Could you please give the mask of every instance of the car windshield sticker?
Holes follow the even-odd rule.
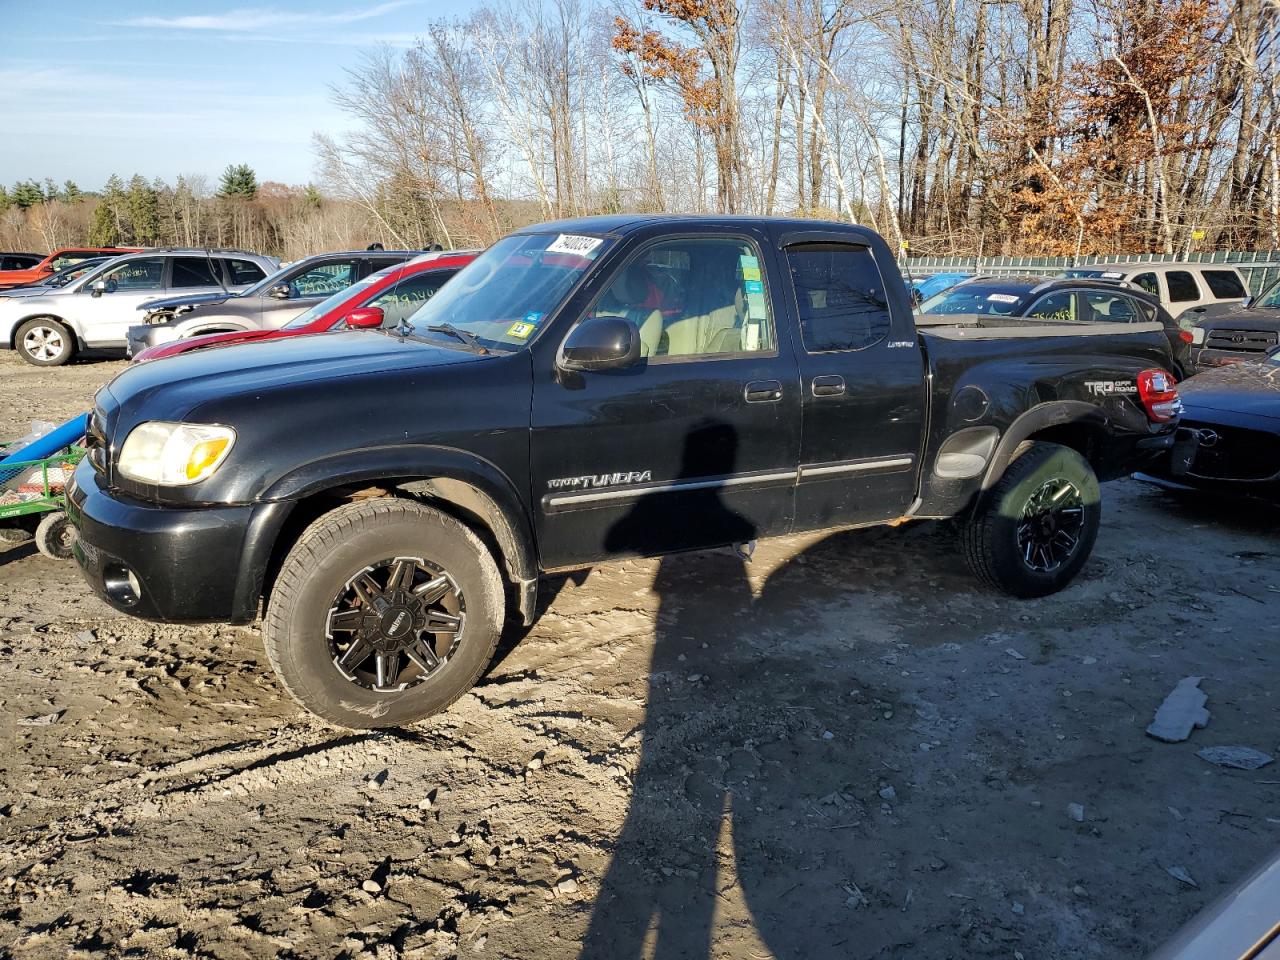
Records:
[[[1102,278],[1107,279],[1123,279],[1124,275],[1118,272],[1103,272],[1101,275]]]
[[[520,339],[526,339],[533,333],[536,328],[534,324],[526,322],[515,322],[507,329],[506,335]]]
[[[523,319],[523,323],[537,326],[536,325],[543,319],[544,314],[540,312],[528,312]]]
[[[587,258],[603,243],[603,239],[586,236],[560,234],[552,244],[548,246],[546,252],[551,253],[569,254]]]
[[[1010,304],[1018,303],[1019,297],[1014,295],[995,293],[988,295],[987,301]]]
[[[763,293],[763,282],[757,279],[755,280],[744,280],[744,289],[747,294],[758,294]]]
[[[744,264],[742,267],[742,273],[744,281],[757,281],[761,279],[760,269],[758,265],[748,265]]]

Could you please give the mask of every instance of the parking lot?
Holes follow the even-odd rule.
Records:
[[[1280,621],[1276,509],[1174,495],[1129,479],[1105,487],[1102,536],[1080,580],[1059,595],[1020,603],[976,587],[943,524],[763,541],[750,564],[724,551],[619,563],[543,580],[543,618],[528,632],[511,626],[490,673],[448,713],[404,731],[354,734],[322,727],[286,696],[270,671],[255,628],[156,626],[119,616],[86,593],[72,564],[46,560],[25,544],[0,551],[0,662],[5,670],[0,837],[6,895],[0,938],[14,956],[425,957],[899,957],[1141,958],[1280,844],[1280,768],[1224,769],[1195,756],[1208,745],[1277,751]],[[95,388],[125,366],[117,360],[43,371],[0,356],[0,432],[17,437],[31,417],[66,418],[86,408]],[[1143,732],[1163,698],[1185,676],[1202,676],[1212,720],[1183,744],[1158,743]]]

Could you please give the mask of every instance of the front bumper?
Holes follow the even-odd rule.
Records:
[[[174,325],[162,323],[160,324],[143,324],[131,326],[127,329],[126,338],[126,354],[130,357],[135,356],[150,347],[174,341],[180,337]]]
[[[278,532],[293,504],[289,502],[186,508],[167,507],[134,500],[104,489],[88,458],[83,459],[67,489],[67,511],[78,534],[73,553],[93,591],[117,610],[148,619],[175,622],[251,622],[256,616],[267,566]],[[139,589],[136,596],[127,576],[131,574]]]

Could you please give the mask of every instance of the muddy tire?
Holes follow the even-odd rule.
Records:
[[[1062,590],[1078,573],[1090,555],[1097,536],[1101,515],[1099,483],[1089,462],[1075,450],[1053,443],[1027,442],[1020,446],[1002,475],[961,527],[961,541],[969,567],[986,584],[1018,598],[1040,597]]]
[[[272,590],[263,627],[266,654],[285,688],[302,706],[328,722],[348,728],[367,729],[405,725],[446,709],[474,684],[492,658],[505,618],[504,587],[494,558],[473,531],[442,512],[408,499],[380,498],[343,505],[321,517],[305,530],[285,559]]]
[[[76,342],[74,334],[61,322],[51,317],[38,317],[27,320],[18,327],[14,341],[15,349],[24,361],[37,366],[58,366],[69,362],[75,354]]]
[[[38,524],[34,536],[36,549],[43,555],[53,560],[68,560],[72,558],[72,546],[75,541],[76,533],[66,514],[60,510],[45,515]]]

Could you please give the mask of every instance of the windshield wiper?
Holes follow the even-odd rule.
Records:
[[[473,352],[484,355],[489,353],[488,349],[482,345],[476,337],[468,331],[460,329],[449,323],[445,322],[437,324],[428,325],[426,329],[431,332],[440,332],[452,336],[464,344]]]

